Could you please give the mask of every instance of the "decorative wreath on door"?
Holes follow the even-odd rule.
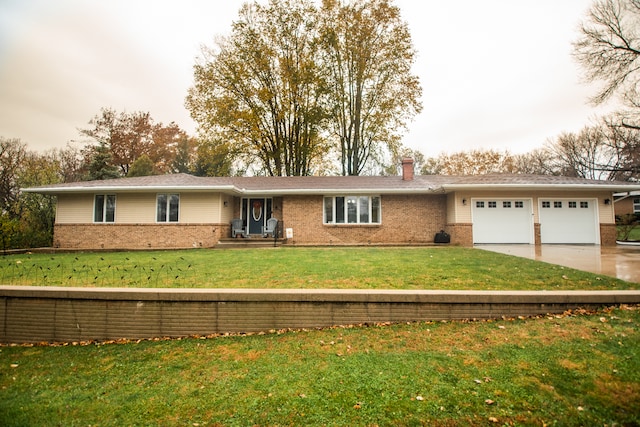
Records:
[[[253,202],[252,207],[252,212],[253,220],[258,222],[261,218],[262,212],[262,202],[257,200]]]

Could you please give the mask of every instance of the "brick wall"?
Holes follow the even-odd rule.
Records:
[[[446,195],[381,195],[381,224],[323,224],[323,196],[288,196],[283,198],[282,203],[283,220],[286,228],[292,228],[294,237],[287,243],[296,244],[400,244],[433,243],[435,234],[442,229],[446,229]]]
[[[615,215],[619,215],[632,214],[633,212],[633,201],[635,197],[628,197],[624,199],[619,200],[614,203]]]
[[[473,246],[473,242],[472,223],[449,223],[446,228],[451,236],[451,245],[467,246],[468,247]]]
[[[600,224],[600,236],[601,240],[600,244],[603,246],[615,246],[616,244],[617,235],[616,224]]]
[[[134,339],[161,337],[175,337],[240,332],[255,332],[289,328],[308,328],[367,323],[459,319],[512,317],[557,313],[580,307],[598,307],[617,304],[635,304],[640,302],[640,291],[472,291],[403,291],[381,290],[374,291],[293,289],[276,291],[255,289],[233,290],[207,289],[120,289],[0,286],[0,343],[70,342],[127,338]]]
[[[128,249],[210,247],[214,246],[222,236],[227,237],[230,232],[230,224],[55,224],[54,229],[54,246],[61,248],[88,249]]]

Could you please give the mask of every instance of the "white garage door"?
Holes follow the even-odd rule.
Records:
[[[524,243],[533,244],[533,216],[531,200],[523,199],[472,199],[473,240],[474,244]]]
[[[599,244],[599,234],[597,230],[598,224],[596,210],[597,206],[595,200],[541,199],[539,208],[541,243],[589,244]]]

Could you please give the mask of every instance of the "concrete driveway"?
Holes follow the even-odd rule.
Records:
[[[631,282],[640,283],[640,246],[630,246],[618,245],[614,247],[593,245],[522,245],[517,244],[509,245],[495,245],[475,245],[476,248],[527,258],[590,272],[614,277]]]

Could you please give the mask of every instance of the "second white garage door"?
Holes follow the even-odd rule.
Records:
[[[579,244],[599,244],[598,222],[597,218],[596,209],[597,205],[595,200],[591,200],[541,199],[539,208],[541,243],[548,243]]]
[[[533,214],[531,200],[527,199],[472,199],[473,240],[474,244],[529,243],[534,244],[533,227]]]

